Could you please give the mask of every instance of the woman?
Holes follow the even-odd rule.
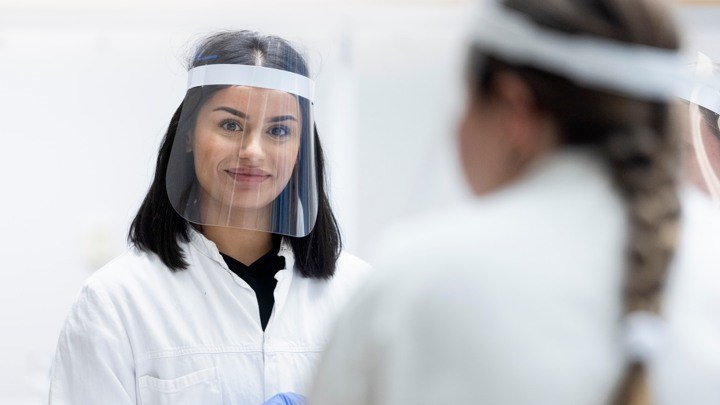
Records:
[[[217,33],[203,41],[190,65],[188,92],[173,117],[160,148],[154,180],[128,234],[134,248],[90,277],[73,307],[59,338],[50,395],[51,404],[259,404],[278,393],[302,394],[326,340],[326,327],[369,267],[362,261],[341,251],[340,234],[324,188],[323,154],[312,116],[313,87],[304,58],[284,39],[246,31]]]
[[[678,186],[679,138],[670,105],[682,80],[682,64],[678,62],[678,37],[666,9],[652,0],[507,0],[498,5],[490,2],[477,19],[468,72],[469,102],[459,130],[460,153],[466,179],[477,198],[461,207],[414,222],[392,233],[377,259],[378,274],[348,307],[323,358],[309,404],[647,404],[699,404],[720,403],[720,312],[720,218],[710,202],[697,192]]]

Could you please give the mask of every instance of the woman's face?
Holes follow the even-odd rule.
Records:
[[[201,187],[201,208],[206,216],[248,210],[268,209],[287,184],[291,176],[297,160],[302,126],[299,104],[294,96],[280,91],[241,86],[234,86],[217,91],[200,109],[191,139],[196,174]]]

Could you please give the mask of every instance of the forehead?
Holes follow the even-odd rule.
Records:
[[[297,113],[299,106],[296,96],[282,91],[246,86],[232,86],[227,88],[217,91],[207,103],[212,106],[225,106],[232,107],[241,111],[261,108],[271,112],[274,111],[283,111],[287,113]]]

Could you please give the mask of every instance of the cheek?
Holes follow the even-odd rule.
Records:
[[[201,168],[207,166],[208,162],[212,155],[212,151],[207,142],[198,142],[196,141],[193,148],[194,152],[196,167]]]
[[[461,164],[465,178],[472,191],[478,195],[488,192],[504,174],[507,168],[507,162],[509,158],[509,145],[502,132],[501,125],[495,116],[489,112],[475,109],[466,112],[460,123],[458,134],[458,145]]]
[[[466,111],[461,120],[458,129],[458,143],[459,153],[463,169],[465,173],[466,177],[470,178],[477,173],[476,167],[478,162],[482,157],[478,155],[483,151],[480,123],[479,119],[473,111]]]
[[[205,134],[199,134],[194,138],[193,145],[193,152],[194,152],[196,168],[200,170],[208,170],[217,166],[218,162],[225,158],[230,153],[232,148],[215,139],[212,137]]]
[[[277,175],[282,179],[287,179],[291,174],[296,164],[299,150],[299,141],[292,141],[286,144],[273,146],[269,154],[274,160],[273,165],[275,168]]]
[[[467,148],[470,141],[470,126],[469,119],[467,111],[460,121],[458,128],[457,136],[458,142],[458,149],[463,165],[467,158]]]

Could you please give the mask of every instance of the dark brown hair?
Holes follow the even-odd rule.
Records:
[[[677,180],[679,159],[679,143],[674,115],[669,104],[640,100],[607,91],[593,90],[576,85],[568,79],[528,66],[509,64],[474,48],[470,56],[470,77],[478,94],[492,93],[495,78],[499,72],[510,71],[521,77],[531,89],[539,106],[554,118],[560,129],[562,142],[567,145],[585,145],[596,149],[608,163],[614,183],[625,203],[630,226],[627,247],[627,274],[623,292],[624,312],[645,311],[659,314],[663,287],[668,267],[675,250],[680,214]],[[650,0],[505,0],[505,7],[522,13],[541,26],[571,34],[579,34],[667,49],[678,49],[679,38],[667,9]],[[645,365],[634,361],[629,364],[611,401],[615,404],[643,404],[649,401]]]

